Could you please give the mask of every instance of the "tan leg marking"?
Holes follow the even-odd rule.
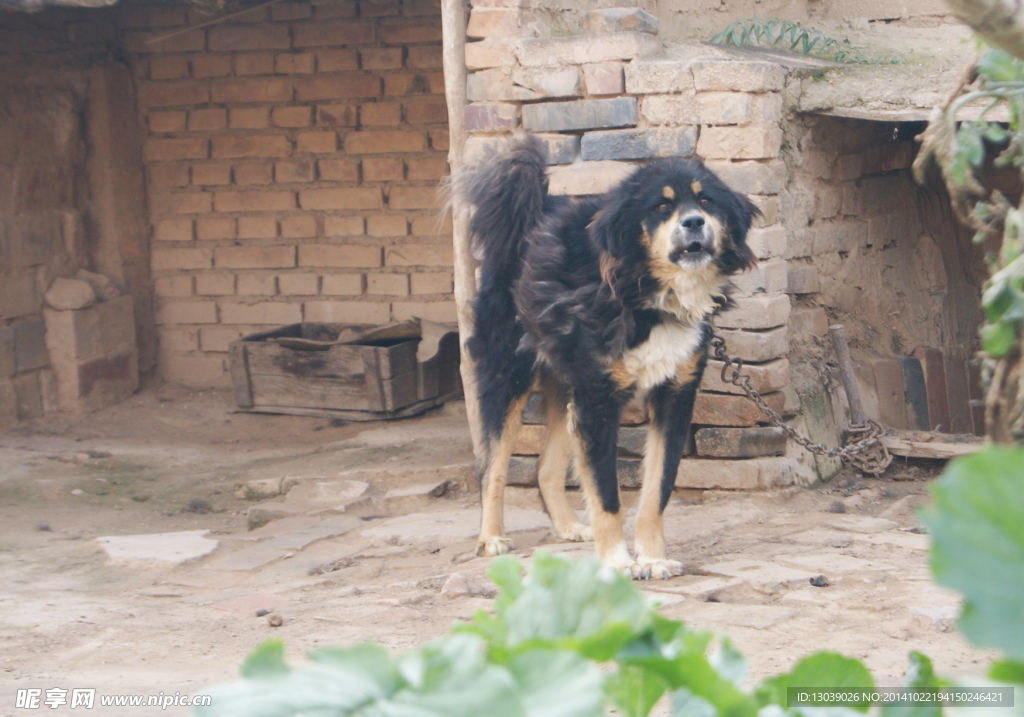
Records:
[[[636,525],[635,546],[641,579],[665,579],[683,573],[683,565],[677,561],[667,560],[664,539],[663,518],[660,508],[661,481],[665,457],[665,443],[663,433],[652,425],[648,428],[643,465],[643,480]]]
[[[489,449],[489,460],[482,489],[482,508],[481,525],[477,551],[478,555],[494,556],[507,553],[513,546],[511,541],[505,535],[503,523],[504,491],[511,454],[522,424],[522,412],[528,397],[528,393],[515,400],[508,409],[500,438],[491,442]]]
[[[639,566],[630,555],[624,539],[622,513],[608,513],[603,508],[583,441],[574,431],[570,435],[573,452],[574,463],[584,489],[590,512],[596,553],[606,567],[617,571],[631,578],[639,578]]]
[[[565,488],[565,478],[571,455],[570,437],[567,422],[567,413],[564,401],[552,379],[548,379],[542,387],[545,397],[547,430],[540,460],[538,480],[541,494],[555,532],[561,539],[577,542],[593,540],[593,533],[590,527],[581,523],[567,500]]]

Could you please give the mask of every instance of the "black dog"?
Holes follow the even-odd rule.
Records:
[[[475,302],[475,331],[468,346],[475,359],[483,426],[488,448],[482,495],[482,520],[478,552],[492,556],[507,552],[510,546],[503,529],[503,496],[509,462],[527,396],[534,384],[544,396],[548,430],[538,474],[541,493],[557,534],[567,540],[595,540],[597,554],[607,564],[636,578],[665,578],[682,573],[682,564],[666,558],[662,519],[676,477],[711,336],[710,317],[727,303],[728,276],[757,263],[744,240],[758,208],[699,163],[660,159],[640,168],[604,196],[578,201],[548,196],[544,150],[537,138],[517,137],[506,150],[462,174],[459,186],[475,209],[471,224],[475,251],[482,259],[479,293]],[[633,559],[624,540],[616,466],[616,439],[622,408],[635,394],[646,399],[652,418],[647,438]],[[592,517],[592,529],[579,523],[567,500],[564,484],[570,459],[585,490]]]

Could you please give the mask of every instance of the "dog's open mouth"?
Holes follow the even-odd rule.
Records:
[[[700,242],[691,242],[690,244],[676,249],[670,254],[669,259],[674,264],[684,267],[690,267],[696,265],[705,263],[713,258],[712,253],[706,250]]]

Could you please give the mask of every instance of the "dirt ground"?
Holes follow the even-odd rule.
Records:
[[[204,686],[229,680],[256,643],[272,636],[285,640],[288,658],[301,663],[301,653],[315,646],[374,640],[401,651],[443,634],[453,622],[490,606],[493,590],[483,575],[488,561],[474,557],[478,499],[471,479],[472,451],[458,403],[418,419],[392,423],[333,425],[327,419],[235,414],[228,391],[190,391],[167,384],[150,385],[124,404],[81,418],[56,418],[23,425],[0,435],[0,715],[32,714],[14,706],[19,688],[97,688],[97,712],[115,714],[186,714],[175,708],[99,708],[99,695],[201,693]],[[801,655],[818,649],[832,649],[864,659],[881,687],[899,684],[912,649],[934,659],[937,673],[962,676],[980,675],[991,654],[970,648],[955,631],[958,598],[931,583],[927,567],[927,537],[916,528],[914,513],[939,467],[926,463],[897,465],[881,481],[840,474],[828,485],[772,493],[680,492],[671,501],[665,518],[670,556],[683,560],[688,575],[641,586],[664,603],[664,612],[692,625],[730,635],[749,662],[748,681],[787,669]],[[585,555],[591,544],[561,544],[548,531],[535,490],[510,489],[510,521],[518,555],[527,561],[536,547]],[[216,549],[192,561],[112,558],[96,538],[209,531],[170,539]],[[287,496],[261,500],[246,485],[296,485]],[[249,516],[288,515],[249,532]],[[42,708],[47,714],[78,714],[81,710]],[[824,575],[828,587],[812,587],[810,579]],[[128,548],[143,546],[141,538],[128,541]]]

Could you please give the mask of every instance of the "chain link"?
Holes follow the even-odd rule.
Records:
[[[750,376],[742,373],[743,359],[733,359],[726,353],[724,337],[713,335],[711,344],[715,358],[723,362],[721,377],[723,382],[739,387],[768,419],[770,423],[782,429],[788,437],[812,453],[838,459],[864,472],[877,476],[884,472],[893,459],[888,450],[880,440],[883,430],[880,425],[870,419],[863,424],[849,426],[845,446],[841,448],[814,443],[809,439],[798,434],[793,426],[785,422],[780,414],[771,408],[763,397],[749,385]]]

